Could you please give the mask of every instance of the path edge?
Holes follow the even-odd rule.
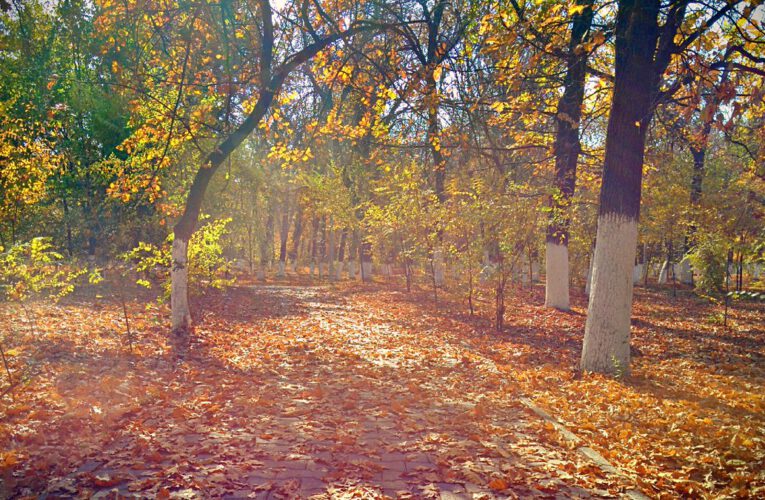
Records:
[[[572,432],[563,424],[543,409],[535,404],[525,397],[521,397],[520,402],[535,414],[545,421],[549,423],[568,441],[573,442],[576,446],[576,451],[592,462],[605,473],[611,475],[619,477],[634,482],[632,478],[615,466],[599,453],[593,449],[585,445],[584,440]],[[625,496],[632,500],[650,500],[650,498],[636,488],[626,490]]]

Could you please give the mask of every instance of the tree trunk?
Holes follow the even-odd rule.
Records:
[[[426,85],[428,109],[428,137],[433,160],[434,190],[439,204],[443,204],[446,199],[445,187],[446,167],[446,160],[441,151],[439,120],[438,116],[439,106],[439,97],[436,82],[433,71],[435,67],[434,65],[426,77]],[[439,227],[437,231],[437,242],[431,258],[431,269],[434,287],[442,287],[444,283],[444,271],[443,252],[441,248],[443,237],[443,229]],[[439,23],[430,23],[429,27],[431,36],[437,36],[439,28]],[[429,64],[436,52],[433,52],[428,60]]]
[[[433,251],[432,262],[432,268],[434,287],[443,287],[445,282],[445,274],[444,270],[445,266],[442,248],[438,247]]]
[[[696,218],[696,212],[700,204],[702,192],[706,148],[705,144],[709,133],[711,130],[711,122],[707,125],[705,125],[702,131],[702,144],[698,146],[691,146],[691,152],[693,159],[693,170],[691,182],[690,199],[690,203],[692,211],[692,217]],[[687,258],[688,254],[692,251],[695,245],[696,229],[696,224],[693,220],[688,227],[684,245],[684,256],[681,261],[680,280],[683,284],[693,285],[693,272]]]
[[[497,280],[495,290],[495,328],[497,332],[501,332],[504,327],[504,319],[505,305],[504,296],[507,276],[504,259],[501,255],[498,255],[497,262]]]
[[[737,277],[736,290],[740,292],[743,290],[743,260],[744,254],[742,250],[739,254],[737,266]]]
[[[336,274],[335,278],[338,280],[342,280],[342,270],[344,261],[345,253],[345,248],[347,240],[347,229],[342,229],[338,253],[337,262]]]
[[[188,296],[188,245],[189,241],[175,235],[172,247],[171,288],[171,313],[172,331],[178,335],[183,335],[188,332],[192,324]]]
[[[660,5],[659,0],[624,0],[619,3],[616,22],[615,81],[606,139],[604,169],[601,192],[592,281],[581,363],[581,370],[621,375],[630,374],[630,321],[633,289],[632,270],[636,255],[643,160],[646,133],[655,109],[659,78],[666,67],[664,60],[654,63],[659,35],[658,21]],[[677,23],[677,11],[668,18],[667,23]],[[675,33],[664,30],[671,43]]]
[[[260,61],[261,86],[258,99],[253,109],[240,125],[221,142],[206,156],[197,170],[186,200],[183,214],[174,228],[175,237],[187,243],[195,230],[205,193],[210,181],[220,166],[241,143],[255,130],[270,107],[273,100],[288,75],[302,64],[310,60],[319,52],[330,44],[357,33],[361,28],[351,28],[340,33],[335,33],[315,41],[294,54],[287,63],[272,71],[274,41],[271,9],[266,1],[267,8],[261,10],[262,30]],[[180,276],[178,282],[173,282],[171,286],[181,286]],[[182,286],[187,289],[188,283],[187,278]],[[182,311],[177,315],[182,316]]]
[[[372,277],[372,247],[371,243],[363,240],[359,246],[359,251],[361,267],[361,277],[362,281],[366,282],[371,281]]]
[[[693,274],[690,264],[687,259],[687,255],[692,251],[695,245],[696,222],[697,212],[701,202],[706,152],[709,136],[711,132],[713,120],[721,101],[718,93],[713,91],[712,96],[708,102],[702,116],[703,123],[700,136],[696,142],[692,142],[690,149],[693,160],[693,170],[691,182],[690,201],[693,219],[686,235],[684,252],[686,256],[683,258],[680,279],[685,284],[693,285]],[[719,88],[727,82],[729,75],[727,66],[721,74],[717,87]]]
[[[671,240],[667,242],[667,252],[666,259],[662,265],[659,275],[658,282],[660,284],[667,284],[673,277],[674,273],[673,250],[673,245]]]
[[[319,244],[319,255],[318,276],[321,280],[325,275],[327,259],[327,221],[326,216],[321,218],[321,230]]]
[[[253,272],[254,258],[254,242],[253,225],[251,219],[247,225],[247,252],[249,268],[249,273],[251,276]]]
[[[280,243],[279,260],[278,277],[285,277],[287,254],[287,249],[290,221],[289,206],[286,200],[282,207],[280,234]]]
[[[67,251],[70,258],[72,258],[74,254],[73,250],[72,231],[69,210],[67,201],[65,196],[62,196],[63,207],[65,228],[67,245]]]
[[[183,267],[172,273],[171,288],[181,287],[177,294],[177,302],[171,301],[171,316],[173,320],[173,331],[178,332],[187,329],[190,324],[190,311],[188,303],[188,271],[186,266],[188,245],[197,223],[207,186],[217,170],[224,161],[255,128],[265,114],[272,102],[277,88],[282,84],[280,80],[277,85],[272,85],[270,89],[262,92],[254,109],[241,126],[230,135],[211,153],[205,158],[196,173],[187,197],[184,212],[174,228],[175,241],[179,241],[177,253],[178,259],[174,257],[173,267],[176,268],[176,260],[183,263]],[[188,324],[184,324],[184,320],[177,323],[177,329],[175,319],[189,317]],[[175,294],[171,290],[171,297]]]
[[[300,243],[302,232],[302,207],[298,204],[297,210],[295,216],[295,223],[292,240],[292,250],[289,255],[289,259],[291,263],[293,273],[297,272],[297,268],[299,253]]]
[[[357,262],[354,257],[360,253],[358,251],[360,246],[359,241],[359,234],[358,230],[354,230],[352,237],[352,243],[349,249],[347,260],[348,260],[348,271],[349,279],[353,280],[356,279],[357,266]]]
[[[547,229],[546,248],[546,287],[545,306],[563,310],[570,310],[569,285],[569,267],[568,244],[570,219],[569,208],[575,187],[577,162],[580,151],[579,132],[579,124],[583,99],[587,57],[587,51],[578,50],[591,26],[593,17],[592,0],[581,0],[576,4],[586,7],[581,12],[572,16],[572,28],[568,51],[567,71],[564,81],[564,92],[559,102],[556,117],[555,164],[555,191],[550,200],[551,212]]]
[[[336,251],[334,223],[334,216],[330,214],[328,225],[329,223],[328,250],[328,258],[327,275],[328,279],[333,280],[335,279],[335,267]]]
[[[318,245],[319,219],[318,217],[314,217],[312,221],[312,235],[311,248],[310,271],[310,276],[313,277],[317,265]]]
[[[585,279],[585,294],[589,297],[591,289],[592,276],[592,272],[594,257],[594,251],[590,253],[587,271]]]

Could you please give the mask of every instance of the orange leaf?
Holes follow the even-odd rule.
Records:
[[[508,488],[509,484],[503,479],[497,478],[488,483],[488,487],[493,490],[498,491],[504,490]]]

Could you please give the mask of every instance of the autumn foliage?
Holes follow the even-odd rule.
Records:
[[[291,498],[765,497],[764,347],[765,312],[765,5],[760,1],[732,0],[385,0],[0,0],[0,497]]]
[[[564,494],[616,495],[633,488],[650,496],[757,496],[764,486],[760,464],[765,451],[763,440],[762,305],[737,309],[727,329],[715,320],[719,310],[688,296],[671,300],[664,289],[639,291],[634,321],[637,356],[632,379],[625,381],[575,373],[583,319],[582,296],[576,295],[570,314],[544,309],[541,287],[513,290],[506,333],[495,334],[490,322],[433,306],[426,289],[410,296],[394,285],[310,285],[294,282],[252,287],[247,284],[205,297],[197,304],[205,312],[186,358],[177,361],[166,340],[162,309],[133,294],[127,304],[135,343],[129,352],[122,310],[107,286],[73,296],[56,307],[40,301],[32,305],[40,332],[19,331],[15,345],[4,354],[20,385],[4,398],[1,426],[4,494],[90,495],[111,491],[142,496],[217,496],[272,492],[278,496],[396,496],[398,490],[420,498],[461,491],[492,497]],[[521,403],[526,398],[551,414],[583,441],[576,444]],[[618,468],[619,474],[606,474],[576,449],[590,446]],[[15,309],[3,307],[6,322]]]

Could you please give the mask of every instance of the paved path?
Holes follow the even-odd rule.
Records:
[[[148,397],[137,414],[123,419],[112,440],[91,454],[74,473],[48,485],[48,494],[83,493],[83,484],[90,484],[89,496],[102,497],[121,495],[200,498],[205,497],[276,499],[281,498],[587,498],[607,495],[586,460],[559,444],[538,418],[520,404],[512,383],[481,353],[469,350],[471,344],[441,321],[417,311],[413,304],[397,304],[395,294],[381,300],[372,292],[343,293],[320,287],[306,288],[267,286],[239,290],[206,306],[208,313],[197,328],[198,343],[171,374],[154,374],[164,393]]]

